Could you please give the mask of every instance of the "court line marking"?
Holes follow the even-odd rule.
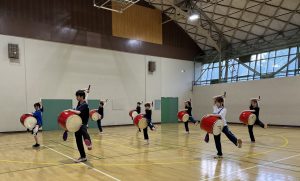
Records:
[[[295,155],[291,156],[276,160],[272,161],[270,161],[264,164],[260,164],[253,166],[238,170],[239,171],[235,171],[227,174],[223,174],[213,177],[208,178],[206,179],[202,179],[202,181],[210,180],[213,179],[222,177],[231,175],[235,173],[239,173],[244,171],[247,170],[252,169],[258,167],[266,166],[272,164],[272,163],[276,163],[284,160],[288,160],[288,159],[300,156],[300,154]]]
[[[97,169],[93,167],[81,162],[82,163],[78,163],[85,166],[95,171],[96,172],[100,173],[112,179],[117,181],[121,181],[121,180],[115,177],[114,177],[111,175]],[[75,161],[73,158],[58,151],[45,145],[42,145],[52,151],[57,153],[61,155],[74,161]]]
[[[247,158],[254,156],[260,155],[272,152],[281,149],[279,148],[283,148],[288,147],[286,146],[290,143],[289,142],[287,138],[283,136],[278,136],[281,137],[284,141],[285,142],[281,145],[276,147],[271,148],[270,150],[256,153],[250,154],[248,154],[242,157]]]

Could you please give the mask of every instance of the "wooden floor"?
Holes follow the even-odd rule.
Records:
[[[185,135],[183,124],[160,125],[158,131],[149,133],[150,137],[150,145],[144,145],[143,134],[136,134],[135,126],[114,127],[104,128],[105,133],[99,137],[96,129],[90,129],[93,145],[93,151],[87,151],[89,160],[84,164],[74,164],[73,158],[79,157],[72,135],[66,143],[61,140],[62,131],[43,132],[39,135],[43,146],[39,149],[32,149],[33,137],[28,133],[0,133],[0,180],[41,180],[62,181],[73,180],[126,180],[130,181],[153,180],[157,181],[168,180],[176,181],[199,180],[224,180],[233,181],[238,180],[285,181],[300,180],[300,128],[271,127],[266,130],[258,127],[254,128],[257,141],[254,145],[249,142],[247,127],[240,125],[229,125],[233,133],[244,140],[243,148],[237,148],[222,134],[224,159],[217,161],[212,157],[216,152],[212,136],[208,144],[203,141],[205,133],[198,128],[190,124],[191,134]]]

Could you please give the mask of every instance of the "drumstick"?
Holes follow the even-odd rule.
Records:
[[[87,92],[86,95],[86,102],[88,102],[88,96],[90,91],[91,85],[89,85],[86,91]]]
[[[89,93],[91,85],[89,85],[87,91],[87,93]]]
[[[223,97],[226,98],[226,92],[225,90]]]

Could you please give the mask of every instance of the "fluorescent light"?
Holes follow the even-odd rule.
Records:
[[[200,18],[199,14],[193,14],[189,16],[189,20],[192,21],[196,20]]]

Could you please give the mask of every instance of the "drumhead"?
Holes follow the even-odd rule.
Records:
[[[96,121],[100,119],[101,117],[101,116],[98,112],[94,112],[91,117],[91,118],[92,121]]]
[[[32,117],[34,116],[30,116],[28,117],[24,120],[24,124],[25,128],[32,130],[35,126],[36,126],[37,122],[36,118]]]
[[[77,115],[73,115],[69,116],[66,122],[66,127],[69,132],[75,132],[79,130],[82,124],[82,119]]]
[[[135,111],[133,111],[131,115],[133,119],[139,114]]]
[[[256,115],[255,114],[251,114],[248,119],[248,125],[254,125],[254,124],[256,120]]]
[[[224,126],[224,124],[223,120],[219,119],[214,123],[213,130],[213,134],[216,135],[222,134],[221,133]]]
[[[144,129],[147,128],[148,124],[146,119],[144,118],[143,118],[139,121],[138,126],[140,129]]]
[[[189,115],[188,114],[184,114],[182,118],[183,123],[184,122],[187,122],[189,119]]]

